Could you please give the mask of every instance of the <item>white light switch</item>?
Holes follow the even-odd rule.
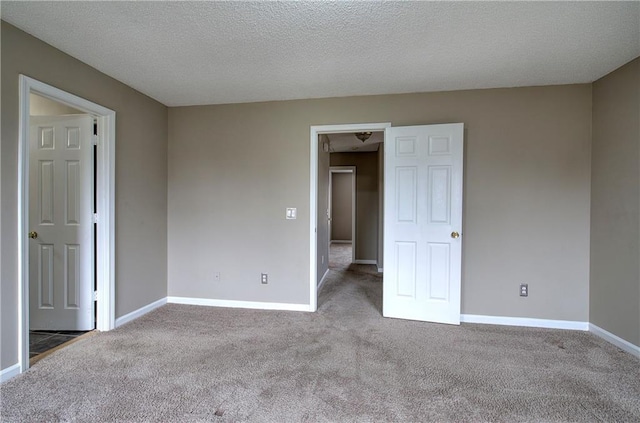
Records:
[[[297,217],[297,208],[286,208],[286,219],[296,219]]]

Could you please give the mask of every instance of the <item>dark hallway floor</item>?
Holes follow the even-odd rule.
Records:
[[[29,355],[30,359],[38,356],[78,337],[88,332],[89,331],[53,331],[35,330],[33,331],[29,331]]]

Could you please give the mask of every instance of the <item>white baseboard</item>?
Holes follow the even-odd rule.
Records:
[[[331,240],[331,244],[352,244],[352,241],[350,240]]]
[[[320,281],[317,287],[318,292],[324,283],[326,278],[329,273],[329,269],[327,269]]]
[[[296,311],[310,311],[310,306],[306,304],[278,303],[257,302],[249,301],[225,300],[216,299],[194,298],[169,296],[166,301],[169,303],[206,306],[234,308],[243,308],[250,309],[271,310]]]
[[[115,327],[118,327],[136,319],[161,306],[167,303],[167,297],[161,299],[140,308],[116,319],[115,323]]]
[[[0,383],[8,380],[20,374],[20,363],[17,363],[13,365],[0,371]]]
[[[640,358],[640,346],[637,346],[621,338],[614,334],[591,323],[589,323],[589,331],[595,335],[601,338],[623,350],[639,358]]]
[[[375,260],[354,260],[353,263],[356,264],[370,264],[377,265],[377,261]]]
[[[479,315],[463,314],[461,316],[461,322],[512,326],[529,327],[541,328],[564,329],[570,330],[589,331],[589,323],[580,321],[552,320],[547,319],[529,318]]]

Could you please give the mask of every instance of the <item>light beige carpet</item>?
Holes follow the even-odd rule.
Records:
[[[255,422],[376,421],[411,422],[437,421],[504,422],[603,421],[640,422],[640,361],[588,333],[464,324],[458,327],[381,318],[381,279],[372,266],[351,266],[332,257],[333,268],[321,292],[318,313],[282,312],[167,305],[119,329],[84,339],[42,360],[26,373],[0,386],[2,422],[47,421],[104,422],[108,421],[209,422],[251,421]]]

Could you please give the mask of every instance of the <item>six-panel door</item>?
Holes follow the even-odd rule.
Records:
[[[30,329],[51,330],[93,330],[93,277],[94,257],[92,212],[93,200],[93,148],[91,143],[93,120],[89,115],[76,116],[34,116],[30,117],[29,206],[30,253],[29,257]]]
[[[455,324],[460,322],[461,243],[462,221],[463,124],[437,125],[388,128],[385,135],[385,208],[384,243],[383,316]]]

